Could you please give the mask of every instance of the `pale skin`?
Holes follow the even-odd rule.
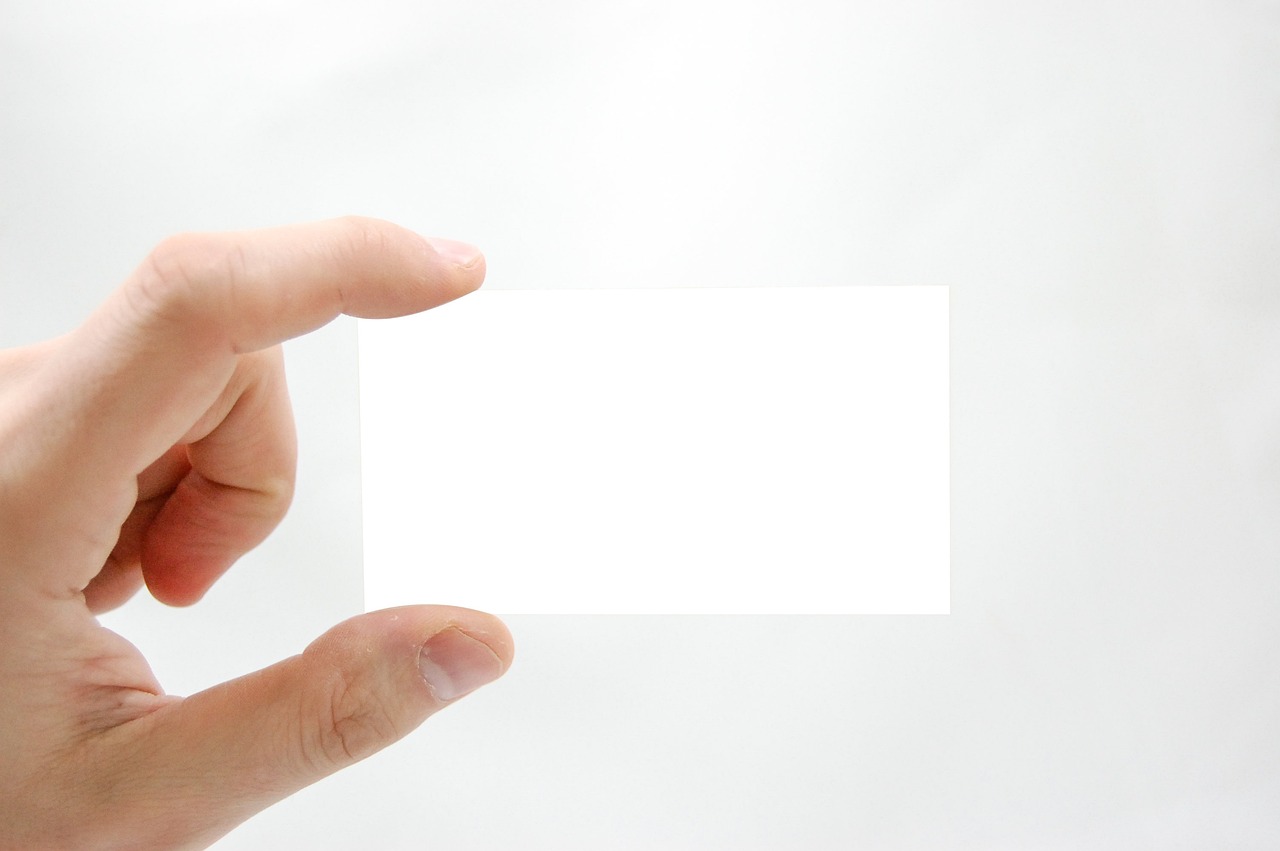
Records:
[[[120,605],[144,586],[165,604],[190,605],[280,522],[292,498],[296,448],[279,344],[344,315],[381,319],[425,310],[472,292],[484,279],[484,258],[468,245],[426,239],[384,221],[351,218],[261,231],[181,236],[165,241],[82,327],[61,338],[31,347],[0,351],[0,848],[204,848],[255,812],[405,736],[430,715],[506,671],[514,654],[510,634],[499,620],[482,612],[445,606],[413,606],[358,616],[331,629],[294,658],[186,698],[166,695],[137,648],[99,624],[95,615]]]

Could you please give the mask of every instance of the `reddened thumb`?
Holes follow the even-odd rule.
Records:
[[[507,628],[496,617],[469,609],[437,606],[413,606],[380,611],[351,618],[323,635],[298,656],[168,705],[133,724],[128,746],[130,801],[155,810],[155,820],[176,843],[210,843],[250,816],[294,792],[397,741],[443,707],[502,675],[512,662],[513,644]]]

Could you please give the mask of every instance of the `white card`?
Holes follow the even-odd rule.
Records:
[[[948,290],[944,287],[779,287],[600,290],[484,290],[415,317],[359,323],[366,607],[373,609],[412,603],[445,603],[504,613],[949,613]]]

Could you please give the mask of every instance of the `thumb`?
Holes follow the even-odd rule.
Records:
[[[399,740],[440,709],[503,674],[512,662],[513,642],[505,626],[496,617],[469,609],[438,606],[413,606],[380,611],[351,618],[323,635],[298,656],[163,707],[135,723],[146,726],[126,748],[127,777],[119,778],[131,801],[153,811],[138,813],[135,829],[149,823],[164,832],[154,838],[165,847],[209,844],[254,814],[290,794]]]

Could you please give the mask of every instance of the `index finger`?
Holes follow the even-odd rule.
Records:
[[[367,318],[387,318],[423,311],[475,290],[484,278],[484,261],[479,249],[450,240],[428,239],[388,222],[356,216],[328,221],[246,232],[178,235],[158,245],[100,314],[102,319],[136,326],[141,319],[152,338],[188,352],[195,341],[238,354],[260,350],[320,327],[341,314]]]
[[[404,315],[428,309],[473,291],[482,283],[486,267],[479,251],[463,244],[425,238],[387,222],[362,218],[346,218],[310,224],[237,233],[191,234],[167,239],[81,328],[61,340],[30,385],[25,444],[18,453],[32,504],[17,512],[38,527],[26,526],[27,540],[67,542],[67,531],[100,538],[104,509],[122,521],[133,505],[135,476],[179,441],[213,403],[233,374],[239,354],[259,350],[322,326],[340,314],[376,318]],[[68,517],[83,518],[84,530],[66,530]],[[96,539],[95,545],[109,554],[112,542]],[[42,516],[53,527],[38,529]]]

